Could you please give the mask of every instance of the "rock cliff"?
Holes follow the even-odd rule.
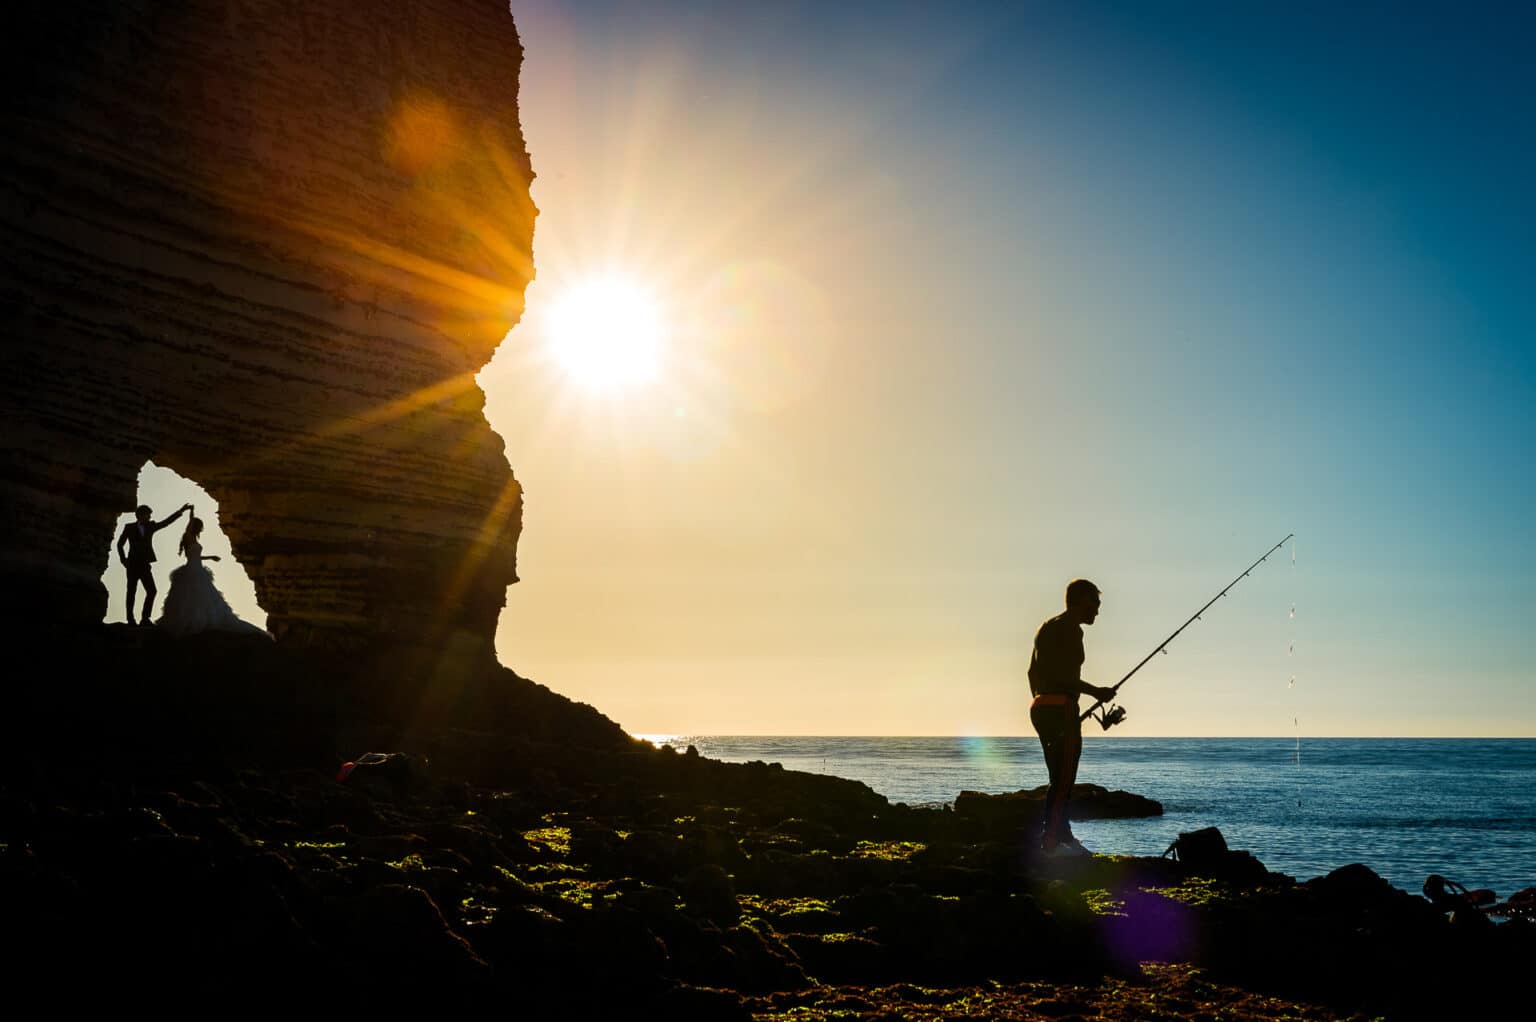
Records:
[[[517,117],[518,36],[504,0],[184,0],[26,0],[7,9],[0,101],[0,328],[4,333],[0,396],[0,610],[12,624],[31,619],[94,625],[105,612],[102,574],[116,516],[134,505],[137,472],[149,458],[200,482],[219,501],[221,521],[282,645],[332,650],[404,643],[489,653],[514,563],[523,502],[498,436],[488,427],[475,375],[519,316],[531,270],[532,176]]]

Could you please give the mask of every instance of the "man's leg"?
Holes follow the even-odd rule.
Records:
[[[145,600],[141,620],[141,624],[149,625],[156,591],[151,565],[145,565],[140,568],[140,579],[145,591]],[[130,616],[133,609],[130,604]]]
[[[1056,777],[1060,790],[1058,809],[1059,819],[1057,834],[1059,840],[1068,841],[1075,840],[1071,830],[1068,809],[1071,794],[1077,775],[1082,745],[1081,725],[1076,716],[1076,704],[1069,704],[1061,709],[1063,729],[1060,741],[1059,760]]]
[[[1063,738],[1060,707],[1040,704],[1031,708],[1031,720],[1039,736],[1047,767],[1049,780],[1041,842],[1041,847],[1048,850],[1054,848],[1061,840],[1060,821],[1065,816],[1064,809],[1065,801],[1061,786],[1061,774]],[[1057,813],[1058,802],[1063,809]],[[1065,791],[1070,792],[1070,785]]]
[[[136,623],[134,610],[136,599],[139,579],[135,569],[131,564],[125,567],[127,578],[127,623],[131,625]]]

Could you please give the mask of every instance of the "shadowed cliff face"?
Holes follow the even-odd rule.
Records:
[[[0,179],[0,311],[5,360],[0,378],[0,570],[7,580],[0,614],[99,623],[106,601],[99,581],[116,515],[134,506],[137,471],[150,458],[204,484],[281,643],[325,647],[416,641],[490,649],[497,616],[514,575],[522,499],[473,378],[522,311],[535,209],[516,105],[521,48],[504,0],[398,0],[384,5],[325,0],[155,2],[151,0],[59,0],[15,6],[7,12]]]

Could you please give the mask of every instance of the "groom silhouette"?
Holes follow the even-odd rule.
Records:
[[[184,505],[174,514],[159,522],[151,522],[152,510],[146,505],[140,505],[136,510],[136,521],[125,526],[117,542],[117,554],[127,573],[127,612],[129,625],[134,623],[134,608],[137,587],[142,581],[146,594],[140,624],[148,626],[156,590],[152,574],[152,564],[155,560],[152,535],[192,509],[193,505],[189,503]]]

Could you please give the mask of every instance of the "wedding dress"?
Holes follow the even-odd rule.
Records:
[[[225,631],[270,637],[265,630],[238,617],[215,585],[211,570],[203,564],[201,544],[190,536],[184,543],[186,563],[170,572],[170,585],[157,626],[169,635],[179,636],[206,631]]]

